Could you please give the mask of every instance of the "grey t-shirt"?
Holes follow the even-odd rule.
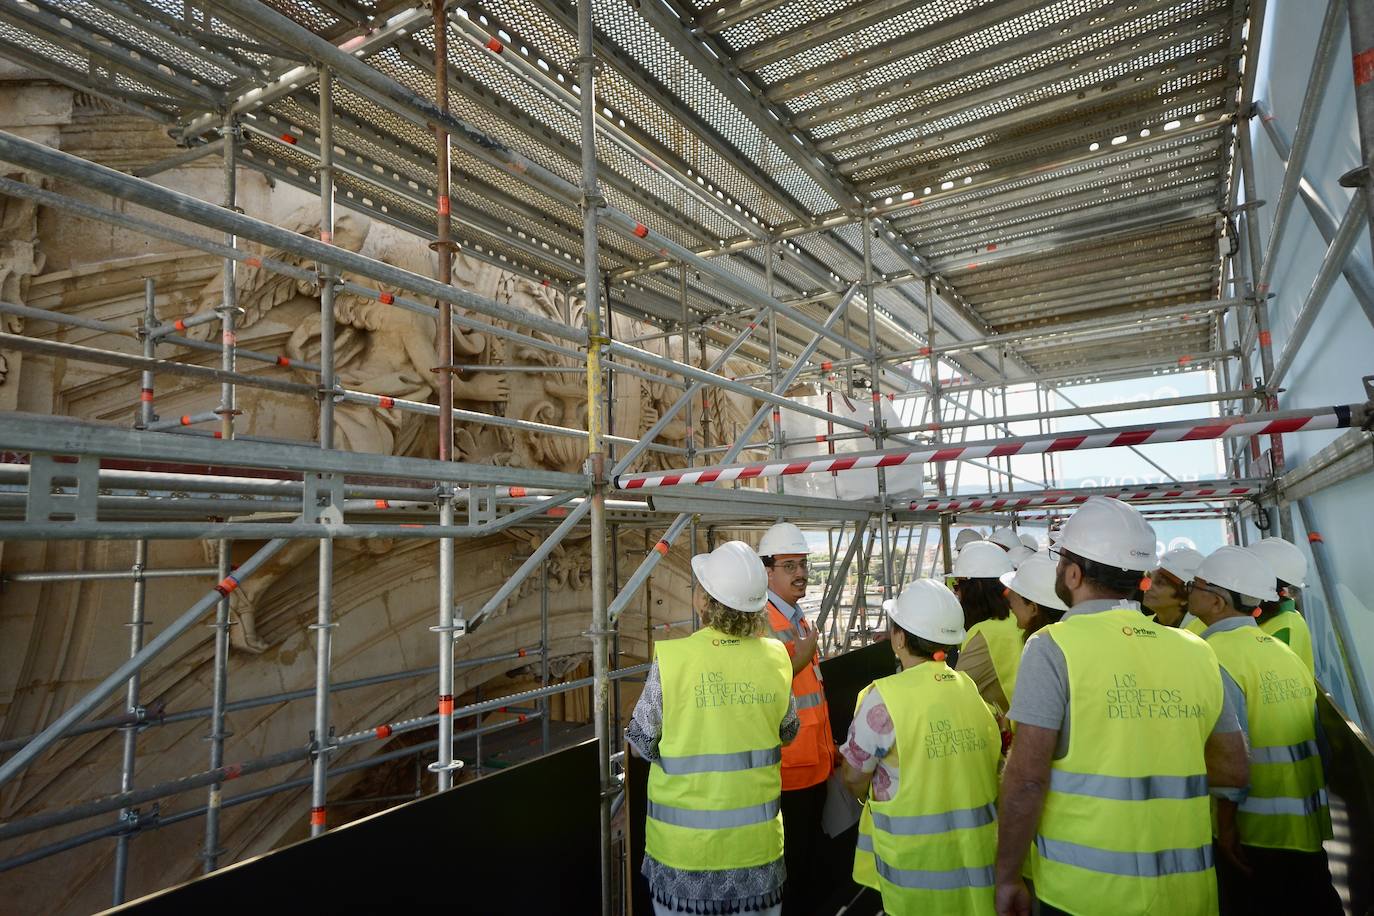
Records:
[[[1038,633],[1031,636],[1024,649],[1017,675],[1016,689],[1008,717],[1016,722],[1059,731],[1054,759],[1061,759],[1068,754],[1070,729],[1068,676],[1066,659],[1061,648],[1048,634]],[[1242,730],[1231,693],[1223,689],[1223,700],[1221,712],[1213,729],[1213,734],[1224,734]],[[1095,600],[1080,603],[1069,610],[1063,617],[1102,612],[1122,608],[1140,611],[1139,603],[1128,601]]]

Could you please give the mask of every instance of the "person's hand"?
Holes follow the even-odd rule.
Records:
[[[816,656],[818,647],[819,634],[813,630],[809,635],[800,638],[795,642],[796,650],[796,657],[803,659],[807,664]]]
[[[1226,818],[1219,818],[1217,844],[1222,856],[1243,875],[1247,877],[1253,876],[1253,870],[1242,852],[1237,831],[1233,820],[1228,824]]]
[[[1023,880],[1017,878],[1013,882],[1003,883],[997,883],[995,891],[995,905],[997,916],[1028,916],[1031,912],[1031,901],[1030,894]]]

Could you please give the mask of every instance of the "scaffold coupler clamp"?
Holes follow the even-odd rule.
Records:
[[[313,761],[323,755],[333,754],[338,748],[335,729],[331,724],[327,740],[323,742],[318,741],[316,730],[311,729],[309,733],[309,759]]]
[[[429,772],[436,773],[461,771],[464,767],[463,760],[455,758],[447,764],[441,764],[437,761],[429,763],[426,768]]]

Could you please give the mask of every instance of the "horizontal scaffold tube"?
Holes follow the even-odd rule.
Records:
[[[909,511],[936,512],[1017,510],[1023,508],[1079,505],[1094,494],[1070,491],[1049,491],[1041,494],[1012,494],[913,500],[908,507]],[[1174,502],[1252,497],[1260,493],[1263,488],[1257,484],[1235,484],[1225,481],[1202,485],[1193,483],[1119,490],[1108,494],[1118,499],[1129,502]]]
[[[434,280],[232,211],[0,130],[0,159],[136,204],[294,254],[401,289],[405,289],[448,302],[488,316],[579,343],[586,343],[586,333],[523,308],[501,304]]]
[[[675,469],[655,472],[618,475],[613,481],[615,488],[624,490],[878,468],[957,460],[1106,448],[1296,432],[1302,430],[1335,429],[1364,424],[1371,405],[1364,403],[1221,418],[1072,432],[1049,435],[1008,438],[958,445],[871,451],[844,455],[821,455],[797,459],[759,463]]]
[[[557,200],[576,206],[582,200],[582,189],[551,170],[517,152],[350,53],[307,30],[287,16],[256,0],[220,0],[216,7],[318,63],[330,67],[334,74],[411,120],[424,126],[441,125],[450,132],[453,143],[472,156],[509,174]],[[872,357],[869,349],[830,329],[821,330],[820,322],[782,303],[773,296],[734,275],[725,265],[708,260],[615,208],[604,205],[597,208],[597,219],[618,233],[662,257],[675,259],[710,277],[746,301],[765,307],[863,356]]]

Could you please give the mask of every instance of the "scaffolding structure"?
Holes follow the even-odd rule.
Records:
[[[783,517],[828,534],[829,560],[817,621],[827,652],[869,640],[881,627],[881,602],[911,578],[949,568],[952,524],[1048,524],[1092,493],[1116,495],[1163,517],[1222,519],[1242,538],[1241,514],[1266,513],[1291,538],[1291,503],[1355,472],[1371,414],[1368,402],[1279,408],[1280,384],[1336,277],[1344,275],[1374,322],[1374,278],[1351,253],[1374,207],[1361,172],[1350,208],[1338,221],[1302,181],[1317,105],[1347,7],[1329,2],[1306,104],[1290,141],[1253,91],[1266,0],[1007,0],[1003,2],[784,2],[479,0],[463,3],[374,0],[2,0],[0,56],[167,127],[185,150],[130,175],[0,131],[0,160],[110,197],[110,208],[3,177],[0,192],[224,259],[220,307],[167,324],[148,280],[138,355],[2,332],[0,348],[141,372],[140,398],[131,428],[21,412],[0,415],[0,449],[29,459],[0,466],[0,540],[132,540],[132,569],[16,574],[11,581],[131,581],[128,659],[35,734],[0,744],[0,787],[66,737],[117,728],[123,737],[119,793],[0,824],[0,842],[103,815],[102,826],[0,861],[6,871],[93,841],[116,840],[113,901],[123,902],[131,840],[141,832],[203,817],[205,871],[221,866],[221,810],[308,786],[311,835],[327,830],[330,779],[430,751],[440,791],[454,784],[455,744],[538,719],[547,751],[550,695],[590,687],[600,764],[603,913],[615,900],[611,813],[618,794],[612,685],[648,666],[616,667],[620,617],[684,534],[763,526]],[[452,333],[475,330],[572,360],[586,381],[587,427],[565,427],[455,408],[449,383],[432,404],[347,390],[334,373],[334,296],[342,292],[433,319],[441,377],[496,368],[455,364]],[[345,682],[331,677],[336,539],[423,539],[439,546],[436,664]],[[230,594],[292,541],[318,541],[314,688],[229,701]],[[247,265],[317,289],[323,338],[317,364],[238,346],[236,270]],[[1205,439],[1223,443],[1226,478],[1149,486],[1058,488],[1055,454]],[[591,677],[552,682],[546,559],[572,531],[591,531]],[[1282,352],[1272,349],[1266,301],[1286,222],[1300,197],[1330,247]],[[148,710],[138,674],[159,652],[211,616],[215,630],[211,705],[189,710]],[[455,461],[454,421],[587,442],[580,473]],[[341,402],[438,418],[433,460],[336,450],[334,410]],[[544,538],[483,606],[464,615],[455,589],[455,541],[520,528]],[[329,697],[383,682],[436,677],[435,713],[335,736]],[[459,250],[584,303],[580,327],[455,287],[451,259]],[[307,698],[314,703],[312,731],[293,747],[239,763],[225,761],[226,715]],[[437,276],[425,277],[333,245],[337,205],[414,233],[439,255]],[[207,768],[182,778],[139,787],[135,767],[141,731],[191,719],[208,722]],[[542,639],[512,652],[455,662],[455,647],[538,573]],[[311,239],[238,210],[236,176],[246,168],[318,195],[320,235]],[[319,413],[318,442],[249,439],[236,428],[239,393],[252,388],[309,400]],[[1067,385],[1196,371],[1213,373],[1215,393],[1082,408],[1059,390]],[[455,667],[537,656],[541,687],[456,707]],[[642,437],[612,436],[606,416],[617,377],[650,378],[677,398]],[[878,402],[920,400],[920,417],[904,426],[862,422],[788,398],[802,380]],[[863,502],[788,496],[783,477],[876,469],[877,497]],[[172,575],[205,579],[204,596],[154,633],[145,622],[147,581]],[[1254,199],[1249,124],[1255,117],[1287,164],[1282,195],[1267,211]],[[157,420],[156,380],[173,375],[220,385],[213,409]],[[208,155],[223,159],[221,198],[209,202],[156,184],[155,175]],[[692,426],[709,390],[748,397],[757,410],[733,438]],[[147,544],[156,538],[215,542],[214,567],[151,570]],[[1097,418],[1120,409],[1207,406],[1207,419],[1113,428]],[[1314,428],[1350,430],[1317,460],[1287,468],[1281,438]],[[127,337],[120,325],[3,301],[0,313]],[[336,765],[346,749],[437,725],[435,741]],[[235,796],[222,794],[232,778],[308,762],[311,775]],[[889,497],[884,468],[915,464],[928,470],[932,496]],[[1374,163],[1374,84],[1356,79],[1365,164]],[[780,411],[804,412],[828,425],[815,442],[784,438]],[[625,576],[612,545],[628,529],[646,532],[644,559]],[[176,793],[204,789],[204,806],[161,818],[149,806]],[[1348,3],[1355,50],[1374,47],[1366,5]],[[500,708],[518,719],[455,733],[455,721]],[[613,312],[654,326],[645,338],[615,340]],[[152,221],[126,204],[222,234],[219,240]],[[1038,480],[1013,472],[1012,456],[1042,454]],[[1034,392],[1036,411],[1010,413],[1008,390]],[[659,436],[680,415],[689,429],[683,448]],[[233,541],[265,541],[247,561],[231,563]],[[652,339],[680,342],[681,360],[640,347]],[[314,270],[254,253],[244,242],[288,253]],[[176,359],[193,349],[219,354],[218,368]],[[218,343],[183,336],[199,324],[219,325]],[[872,450],[834,454],[834,442],[862,439]],[[670,470],[642,471],[646,451],[664,456]],[[961,476],[983,473],[987,492],[971,494]],[[90,719],[122,694],[123,714]],[[1273,213],[1265,251],[1254,222]],[[728,375],[730,359],[753,365],[752,375]],[[815,456],[783,457],[810,442]]]

